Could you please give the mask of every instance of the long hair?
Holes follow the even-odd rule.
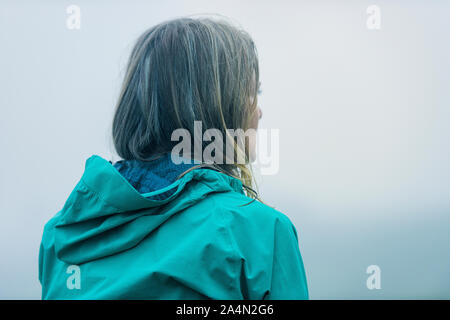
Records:
[[[174,130],[184,128],[194,135],[194,121],[202,121],[202,130],[218,129],[225,137],[229,135],[228,129],[249,129],[250,121],[257,109],[257,96],[259,80],[259,66],[256,48],[253,41],[247,32],[222,19],[216,20],[206,17],[199,18],[180,18],[161,23],[147,30],[137,39],[129,59],[124,80],[114,116],[112,130],[113,142],[118,155],[124,159],[147,160],[158,155],[170,152],[177,143],[170,139]],[[250,197],[258,197],[253,191],[254,181],[248,154],[236,140],[232,139],[234,152],[247,160],[243,163],[213,164],[221,170],[241,180]]]

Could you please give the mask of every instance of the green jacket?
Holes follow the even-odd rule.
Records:
[[[296,229],[287,216],[257,201],[253,201],[244,195],[241,182],[234,178],[213,170],[203,168],[192,170],[168,187],[148,194],[141,194],[106,160],[98,156],[93,156],[87,160],[84,174],[70,195],[64,206],[45,226],[39,254],[39,279],[42,285],[42,299],[308,299],[307,281],[299,249]],[[171,196],[163,200],[152,200],[150,196],[172,189],[176,190]]]

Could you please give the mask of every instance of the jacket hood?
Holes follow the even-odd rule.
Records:
[[[139,193],[117,170],[111,163],[95,154],[86,161],[85,170],[80,180],[70,195],[62,210],[54,217],[55,221],[54,237],[56,254],[59,259],[67,263],[77,265],[119,253],[135,246],[141,241],[174,215],[204,199],[209,193],[232,191],[243,193],[241,181],[220,172],[214,170],[202,168],[192,170],[165,188],[144,194]],[[173,191],[169,197],[162,199],[158,199],[157,195],[169,191]]]

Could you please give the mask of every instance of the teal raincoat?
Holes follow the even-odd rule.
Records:
[[[121,175],[111,163],[98,156],[93,156],[87,160],[84,174],[70,195],[63,208],[45,226],[39,254],[39,279],[42,285],[42,299],[308,299],[307,283],[303,264],[299,249],[296,229],[287,216],[257,201],[253,201],[244,194],[241,182],[237,179],[211,169],[199,168],[189,172],[169,186],[147,194],[141,194]],[[151,198],[169,190],[173,191],[169,197],[158,201]]]

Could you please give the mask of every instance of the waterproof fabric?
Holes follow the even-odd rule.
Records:
[[[39,255],[39,279],[42,285],[42,299],[309,299],[305,272],[299,249],[297,231],[287,216],[257,201],[253,201],[244,194],[241,182],[237,179],[210,169],[201,168],[192,170],[179,179],[167,186],[149,193],[141,193],[109,162],[98,156],[93,156],[86,161],[85,172],[61,210],[45,225]],[[157,196],[170,191],[170,195],[162,199]]]

